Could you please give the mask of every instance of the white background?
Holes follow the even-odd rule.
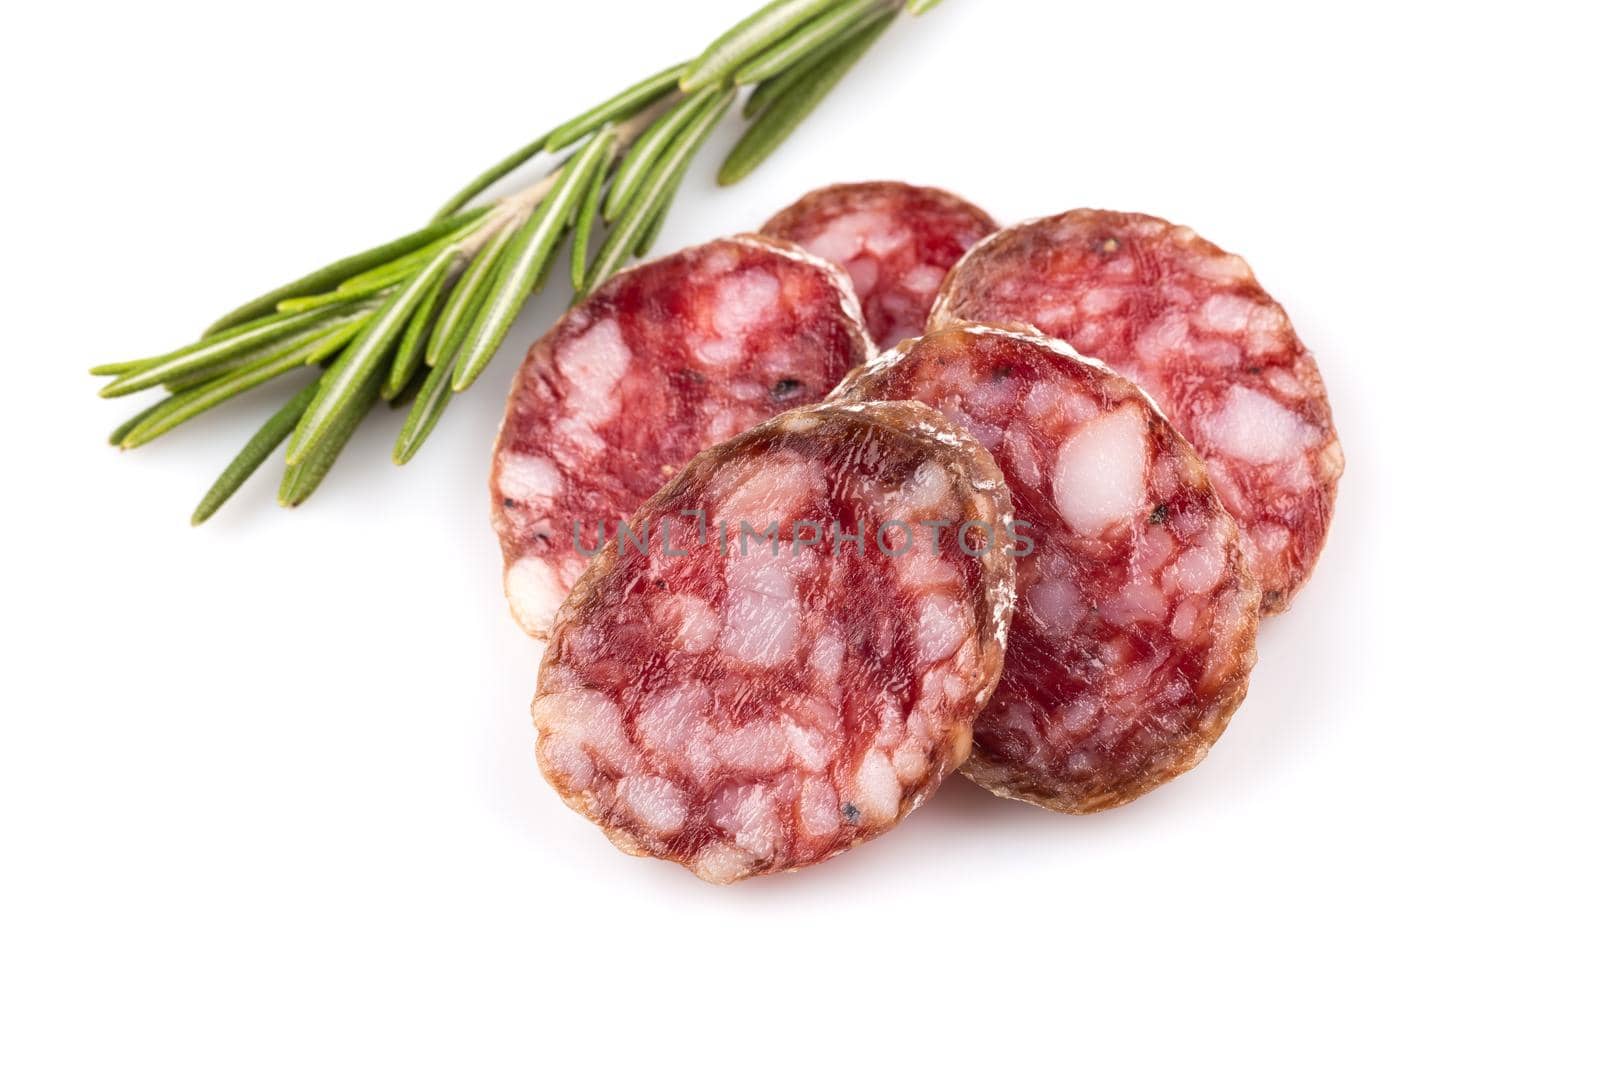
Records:
[[[146,399],[99,401],[84,367],[176,347],[222,310],[309,267],[412,227],[469,176],[551,123],[705,43],[754,1],[412,4],[287,0],[258,6],[152,1],[32,6],[7,13],[3,60],[5,595],[0,767],[0,1059],[7,1063],[525,1063],[651,1059],[907,1063],[929,1055],[1059,1064],[1199,1060],[1595,1063],[1596,417],[1595,33],[1569,4],[1038,3],[959,0],[897,27],[777,157],[732,191],[710,182],[732,122],[685,185],[661,249],[749,227],[815,184],[883,176],[946,185],[1010,220],[1088,205],[1168,216],[1247,256],[1321,359],[1349,463],[1322,567],[1290,614],[1265,625],[1250,697],[1207,762],[1128,808],[1078,820],[1000,801],[957,779],[892,835],[812,871],[721,889],[615,851],[541,782],[531,756],[532,651],[504,611],[484,483],[490,444],[516,358],[567,300],[558,284],[529,310],[497,363],[405,471],[387,461],[398,416],[368,426],[306,509],[278,511],[266,472],[205,529],[185,526],[198,495],[278,398],[252,398],[133,454],[117,454],[103,436]]]

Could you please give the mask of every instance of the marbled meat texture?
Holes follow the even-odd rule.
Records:
[[[810,406],[790,412],[698,456],[631,519],[630,530],[650,529],[646,552],[630,541],[610,544],[581,578],[555,623],[534,706],[540,768],[568,804],[598,824],[622,851],[675,861],[713,884],[814,864],[892,828],[968,757],[973,723],[999,679],[1014,593],[1015,563],[1002,546],[1011,500],[993,460],[970,436],[921,403]],[[774,541],[739,537],[746,522],[753,534],[778,524]],[[953,538],[968,522],[966,547],[958,550]],[[842,535],[865,534],[862,547]]]
[[[996,223],[981,209],[947,191],[897,182],[879,181],[829,186],[809,193],[768,221],[761,232],[796,242],[811,252],[844,268],[851,278],[876,345],[886,348],[922,333],[930,308],[949,270],[971,246],[997,229]]]
[[[843,272],[786,242],[751,235],[710,242],[627,270],[612,278],[567,314],[532,347],[512,387],[495,453],[491,478],[492,516],[504,556],[506,591],[514,617],[529,634],[543,638],[557,609],[588,561],[577,545],[592,545],[599,530],[626,518],[695,454],[783,411],[819,400],[872,350]]]
[[[1320,372],[1280,305],[1265,292],[1244,260],[1218,248],[1189,229],[1146,215],[1079,209],[1004,230],[974,248],[952,272],[932,314],[930,326],[959,320],[1031,324],[1141,384],[1205,460],[1213,483],[1245,535],[1246,556],[1262,587],[1265,612],[1283,612],[1312,570],[1326,538],[1344,460]]]
[[[1135,385],[1043,335],[981,326],[948,327],[876,358],[841,384],[835,396],[843,400],[917,400],[936,408],[971,433],[994,455],[1011,490],[1019,535],[1032,541],[1018,559],[1018,601],[1001,684],[975,730],[975,751],[963,773],[996,793],[1071,813],[1089,813],[1128,802],[1196,765],[1222,732],[1245,693],[1255,654],[1259,592],[1244,563],[1237,527],[1209,484],[1200,459]]]

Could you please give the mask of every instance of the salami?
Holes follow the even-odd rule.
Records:
[[[557,617],[533,706],[540,768],[568,805],[595,821],[624,852],[672,860],[714,884],[813,864],[890,829],[968,757],[974,720],[998,681],[1014,594],[1015,562],[1004,548],[1010,498],[992,458],[964,432],[920,403],[870,403],[798,408],[699,455],[642,507],[583,575]]]
[[[819,256],[843,267],[850,275],[875,342],[884,348],[921,333],[932,303],[951,266],[975,243],[998,228],[983,210],[944,190],[891,182],[870,182],[829,186],[810,193],[769,220],[761,232],[793,241]]]
[[[847,378],[835,393],[838,400],[918,400],[940,410],[989,448],[1004,473],[1015,507],[1018,563],[1017,606],[1000,686],[976,726],[974,755],[962,772],[996,793],[1067,812],[1088,813],[1128,802],[1190,768],[1205,755],[1243,698],[1254,659],[1259,592],[1243,561],[1237,527],[1210,487],[1198,457],[1134,384],[1038,333],[965,325],[943,329],[877,358]]]
[[[977,246],[952,272],[931,315],[930,326],[957,320],[1028,323],[1113,367],[1145,388],[1205,460],[1213,484],[1245,534],[1246,556],[1263,589],[1263,611],[1283,612],[1314,566],[1326,537],[1344,461],[1319,371],[1279,305],[1264,291],[1243,259],[1223,251],[1186,228],[1146,215],[1077,210],[1005,230]]]
[[[492,515],[505,561],[505,588],[515,619],[531,635],[544,638],[556,610],[588,561],[580,546],[593,543],[601,525],[624,519],[695,454],[785,410],[817,401],[872,349],[843,273],[786,241],[741,235],[697,247],[621,272],[566,314],[529,352],[511,389],[491,471]]]

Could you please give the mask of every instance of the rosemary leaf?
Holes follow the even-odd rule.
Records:
[[[404,389],[391,397],[386,402],[387,406],[394,411],[409,409],[419,391],[426,375],[414,373]],[[384,391],[380,390],[380,400]]]
[[[348,296],[367,295],[409,278],[428,265],[442,252],[448,248],[458,248],[484,222],[477,222],[462,227],[429,244],[391,262],[346,280],[335,290]]]
[[[875,11],[885,10],[884,0],[846,0],[838,6],[807,23],[798,30],[782,39],[739,68],[734,75],[734,84],[747,85],[767,80],[834,43]]]
[[[490,209],[487,205],[454,217],[441,220],[398,239],[335,262],[261,296],[233,310],[211,325],[202,336],[208,338],[228,328],[257,318],[272,311],[283,300],[321,292],[334,287],[350,277],[394,259],[432,242],[466,223],[477,220]]]
[[[158,362],[118,377],[102,389],[100,395],[108,397],[121,396],[148,388],[225,361],[240,353],[250,351],[323,320],[332,315],[336,308],[328,307],[301,312],[268,315],[225,331],[160,358]]]
[[[928,12],[938,5],[943,0],[907,0],[906,7],[907,12],[914,16],[919,16]]]
[[[253,435],[208,490],[191,516],[191,524],[197,526],[209,519],[242,485],[288,436],[314,398],[320,386],[320,374],[296,394]]]
[[[726,88],[695,116],[688,126],[658,162],[628,211],[610,231],[590,270],[585,283],[591,287],[610,275],[628,258],[653,220],[656,210],[664,211],[679,169],[687,164],[726,111],[737,93],[736,88]]]
[[[608,126],[595,133],[564,165],[560,179],[521,228],[507,250],[482,307],[461,344],[452,380],[452,390],[459,392],[469,387],[490,363],[510,326],[549,264],[578,204],[584,198],[593,178],[609,154],[616,130]]]
[[[571,281],[575,294],[581,295],[584,288],[590,241],[605,189],[610,165],[614,160],[617,146],[614,141],[608,150],[606,157],[592,179],[576,217],[570,255],[571,269]]]
[[[480,193],[531,159],[546,147],[551,135],[547,134],[517,150],[478,176],[443,205],[434,216],[435,221],[449,218]]]
[[[742,118],[750,120],[766,110],[774,100],[783,98],[793,86],[806,78],[824,61],[837,50],[839,44],[835,43],[770,79],[759,84],[747,97],[741,110]]]
[[[404,465],[412,459],[433,430],[453,395],[450,386],[458,360],[453,357],[431,368],[414,401],[398,437],[392,454],[395,464]]]
[[[361,308],[348,315],[336,318],[270,344],[257,351],[242,353],[218,364],[174,378],[164,383],[164,387],[174,392],[190,389],[233,372],[242,366],[292,350],[303,348],[347,328],[349,324],[369,312],[370,308]]]
[[[92,376],[107,377],[117,377],[155,365],[162,361],[163,357],[149,358],[100,364],[90,368],[89,372]]]
[[[451,246],[439,251],[429,264],[390,298],[331,367],[315,400],[291,438],[288,450],[288,463],[293,466],[301,462],[338,423],[341,416],[365,394],[367,381],[381,378],[381,364],[430,286],[445,273],[458,251]]]
[[[721,83],[740,66],[781,39],[801,24],[835,6],[840,0],[773,0],[717,38],[689,67],[679,81],[679,89],[690,92]]]
[[[607,223],[614,222],[628,207],[651,171],[655,163],[698,112],[720,91],[712,87],[687,96],[653,123],[628,151],[616,171],[601,214]]]
[[[296,313],[329,307],[356,298],[336,290],[331,290],[321,293],[299,297],[288,298],[278,303],[277,308],[279,313]]]
[[[292,337],[284,341],[275,342],[260,350],[237,354],[224,361],[164,382],[162,386],[169,394],[177,394],[225,376],[270,354],[277,354],[297,346],[302,340],[298,337]]]
[[[375,374],[369,376],[322,436],[316,447],[305,454],[299,463],[289,465],[279,486],[278,502],[285,507],[298,507],[315,491],[376,400],[382,376]]]
[[[126,434],[121,443],[123,449],[132,449],[144,445],[228,399],[265,382],[303,366],[304,361],[298,349],[255,359],[232,373],[172,396],[152,410],[148,416]]]
[[[850,43],[854,32],[858,32],[861,28],[858,24],[846,33],[807,55],[793,65],[769,79],[762,81],[748,97],[742,109],[743,118],[750,119],[763,112],[775,101],[787,96],[794,87],[812,78],[818,70]]]
[[[815,67],[808,77],[792,86],[782,98],[773,101],[748,128],[729,154],[718,174],[718,183],[725,186],[733,184],[745,177],[763,161],[797,128],[881,35],[894,18],[894,11],[885,11],[861,24],[857,31]]]
[[[679,170],[672,180],[660,204],[656,205],[646,220],[631,254],[636,258],[643,258],[650,252],[664,227],[670,204],[675,197],[688,167]]]
[[[301,350],[302,364],[308,366],[319,364],[334,356],[365,327],[368,316],[360,316],[352,319],[337,329],[315,339]]]
[[[363,329],[366,319],[359,317],[309,338],[295,338],[293,344],[272,346],[229,372],[175,394],[146,412],[142,420],[129,428],[119,443],[124,450],[140,447],[223,402],[297,368],[318,363],[335,354]]]
[[[131,430],[147,417],[167,403],[167,399],[163,399],[135,414],[114,429],[109,436],[108,441],[111,446],[119,446]]]
[[[692,157],[684,160],[670,177],[657,203],[643,229],[632,253],[636,257],[644,257],[649,253],[658,238],[668,216],[670,207],[692,163]]]
[[[688,64],[678,64],[649,77],[553,130],[545,140],[544,150],[553,153],[574,143],[586,135],[606,124],[632,115],[674,90]]]
[[[518,228],[506,223],[475,256],[447,300],[425,349],[424,363],[432,368],[444,357],[453,355],[482,305],[486,286],[493,278],[502,254]]]
[[[408,322],[380,394],[383,399],[392,400],[404,392],[422,361],[425,343],[436,318],[436,311],[448,280],[448,270],[438,276],[428,288]]]

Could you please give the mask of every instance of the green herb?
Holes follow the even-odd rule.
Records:
[[[212,516],[243,484],[287,437],[315,397],[320,385],[320,375],[297,393],[257,431],[209,489],[191,517],[191,524],[199,525]]]
[[[734,76],[735,83],[741,85],[755,84],[777,75],[803,61],[812,54],[822,51],[846,35],[863,20],[883,11],[881,0],[849,0],[808,23],[785,39],[739,67]]]
[[[731,185],[743,179],[771,154],[801,124],[887,28],[893,17],[893,12],[884,12],[856,25],[844,38],[817,58],[760,112],[731,151],[718,174],[718,184]]]
[[[718,180],[726,185],[749,173],[809,114],[902,10],[917,14],[934,6],[929,0],[774,0],[717,38],[699,57],[658,72],[519,148],[460,189],[423,228],[317,270],[241,305],[210,326],[198,341],[161,356],[103,363],[91,372],[110,379],[100,393],[113,398],[160,386],[171,394],[116,427],[110,442],[126,449],[140,446],[240,394],[308,365],[322,371],[264,424],[209,490],[191,518],[197,525],[211,516],[287,440],[287,469],[279,493],[280,504],[296,506],[310,497],[378,398],[410,405],[393,452],[395,463],[409,462],[436,425],[453,393],[470,387],[488,366],[524,303],[543,283],[570,236],[573,288],[581,296],[653,245],[692,162],[743,86],[754,85],[744,113],[756,119],[724,163]],[[491,187],[541,159],[544,172],[525,187],[487,203],[473,204]]]
[[[666,154],[655,165],[629,210],[615,222],[588,273],[585,290],[591,289],[621,266],[634,252],[639,242],[646,234],[656,213],[665,209],[681,167],[685,166],[731,103],[736,91],[730,87],[704,103]]]
[[[493,285],[463,342],[451,386],[458,393],[471,385],[490,362],[518,312],[539,281],[603,161],[610,158],[615,131],[606,126],[591,136],[583,148],[573,154],[554,186],[510,244]]]

